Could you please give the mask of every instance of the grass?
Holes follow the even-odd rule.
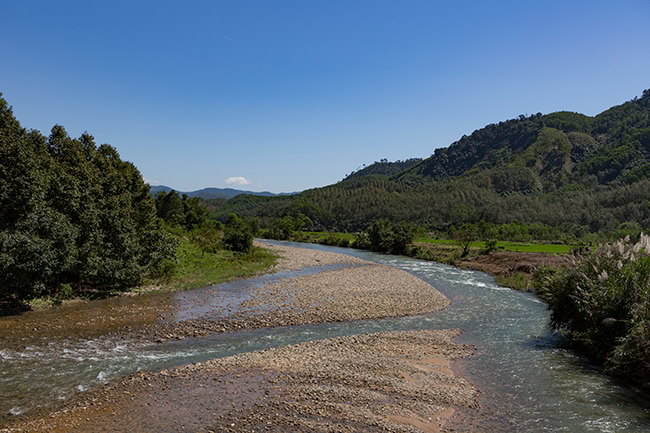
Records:
[[[496,282],[499,286],[506,287],[521,291],[528,292],[533,291],[531,284],[531,278],[528,274],[520,272],[516,272],[508,275],[496,275],[495,278]]]
[[[203,253],[198,246],[182,238],[178,251],[178,259],[177,266],[171,276],[164,279],[161,283],[161,290],[166,291],[187,290],[215,284],[238,278],[244,278],[260,274],[273,266],[277,260],[277,256],[264,248],[254,247],[249,254],[240,254],[227,250],[221,250],[215,253]]]
[[[334,237],[340,239],[344,239],[350,242],[355,241],[355,234],[350,233],[334,232],[303,232],[310,240],[312,239],[316,240],[325,239],[329,237]]]
[[[555,254],[565,254],[569,253],[570,245],[560,244],[534,243],[528,243],[504,241],[497,241],[497,249],[502,251],[523,252],[529,252]],[[427,243],[444,246],[458,247],[454,240],[436,239],[424,237],[415,238],[415,242]],[[485,249],[485,242],[479,241],[471,243],[471,248],[476,249]]]

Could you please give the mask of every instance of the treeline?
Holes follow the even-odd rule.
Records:
[[[205,253],[215,253],[220,250],[227,249],[239,253],[248,253],[252,249],[254,236],[259,229],[255,219],[244,220],[233,213],[229,215],[224,223],[208,218],[209,212],[202,199],[198,197],[188,197],[185,193],[181,197],[174,189],[166,193],[162,191],[155,195],[155,204],[159,218],[164,221],[166,230],[181,237],[185,237],[196,245]]]
[[[15,302],[39,296],[60,296],[89,287],[99,291],[119,290],[138,284],[145,277],[159,272],[161,264],[175,255],[176,241],[163,230],[147,186],[135,166],[122,160],[115,148],[105,144],[97,146],[92,136],[86,133],[76,139],[70,138],[62,126],[55,125],[47,138],[34,130],[27,130],[19,124],[5,100],[0,97],[0,298],[5,302]]]
[[[392,176],[397,175],[421,162],[423,160],[419,158],[412,158],[403,161],[401,160],[390,162],[386,159],[381,159],[380,161],[376,161],[372,164],[368,166],[364,166],[359,170],[351,172],[346,178],[359,177],[372,175],[383,176]]]
[[[411,248],[414,237],[417,231],[417,226],[404,222],[396,224],[386,220],[377,220],[371,223],[366,230],[350,235],[351,239],[346,235],[330,233],[325,237],[314,237],[302,231],[310,220],[302,214],[294,217],[288,216],[277,219],[269,229],[260,230],[259,236],[266,239],[283,240],[292,240],[302,242],[312,242],[331,246],[350,247],[394,254],[407,254]]]
[[[135,166],[121,159],[115,148],[105,144],[98,146],[91,135],[84,133],[78,138],[71,138],[62,126],[55,125],[47,138],[35,130],[25,130],[16,119],[6,101],[0,97],[0,311],[14,310],[33,298],[46,298],[57,302],[75,296],[99,297],[132,288],[146,280],[171,278],[181,265],[196,258],[182,255],[199,249],[200,254],[214,255],[228,249],[229,254],[220,254],[219,259],[227,265],[238,260],[232,253],[248,253],[252,250],[253,233],[258,230],[255,221],[245,221],[234,214],[227,217],[223,223],[209,219],[209,211],[199,198],[180,197],[175,191],[151,197],[150,189]],[[270,259],[259,254],[248,261],[260,260],[267,263]],[[212,261],[206,260],[195,265],[218,262],[216,255]]]
[[[446,185],[439,183],[410,190],[393,181],[359,178],[350,186],[348,182],[307,192],[295,197],[263,198],[247,196],[237,197],[215,211],[221,219],[231,212],[250,217],[259,217],[261,226],[268,227],[278,218],[302,214],[308,216],[310,223],[305,229],[317,231],[355,232],[365,230],[371,221],[383,218],[394,223],[404,221],[421,226],[444,237],[455,226],[466,224],[480,224],[482,220],[498,227],[500,240],[525,241],[534,240],[567,243],[580,239],[593,242],[617,239],[623,235],[650,229],[650,179],[630,185],[587,188],[583,187],[569,188],[553,193],[538,195],[513,194],[504,196],[482,189],[470,181],[459,181]]]

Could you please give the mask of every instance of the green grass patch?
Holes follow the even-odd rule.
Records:
[[[532,291],[531,282],[531,278],[528,274],[520,272],[516,272],[509,275],[497,275],[495,278],[496,282],[499,286],[506,287],[521,291],[528,292]]]
[[[334,232],[303,232],[309,239],[319,240],[328,238],[333,237],[340,239],[344,239],[350,242],[355,241],[355,234],[350,233]]]
[[[177,264],[172,273],[161,282],[161,290],[168,291],[185,290],[203,287],[227,281],[233,279],[254,276],[270,269],[277,262],[277,256],[266,249],[258,247],[253,247],[250,253],[245,254],[237,253],[227,250],[220,250],[215,253],[202,252],[198,246],[185,239],[181,239],[178,251]]]
[[[497,241],[497,250],[503,251],[522,252],[544,253],[553,254],[565,254],[569,253],[571,246],[564,244],[539,243],[533,242],[528,243],[524,242],[502,241]],[[303,236],[299,240],[305,242],[321,243],[320,241],[333,238],[346,240],[351,243],[355,240],[355,234],[351,233],[333,232],[303,232]],[[413,241],[437,245],[443,247],[458,248],[458,244],[454,240],[448,239],[437,239],[426,237],[418,237]],[[476,241],[471,243],[471,249],[486,249],[485,242],[481,241]]]

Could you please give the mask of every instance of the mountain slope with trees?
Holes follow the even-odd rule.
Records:
[[[423,160],[419,158],[413,158],[402,161],[400,160],[394,162],[390,162],[386,159],[382,159],[362,168],[349,174],[346,179],[373,175],[386,176],[390,177],[399,174],[408,169],[421,162]]]
[[[254,197],[242,195],[223,203],[214,214],[222,220],[232,210],[244,216],[258,216],[266,224],[279,217],[301,213],[309,217],[312,224],[307,228],[347,231],[361,230],[375,219],[383,218],[394,222],[407,221],[424,225],[433,230],[448,230],[450,226],[477,222],[537,224],[559,228],[567,235],[580,238],[590,235],[609,236],[621,230],[650,230],[650,90],[645,90],[642,96],[611,108],[593,117],[571,112],[531,115],[489,125],[466,136],[446,148],[436,149],[432,156],[396,174],[378,176],[375,168],[358,172],[333,185],[305,191],[292,197]]]

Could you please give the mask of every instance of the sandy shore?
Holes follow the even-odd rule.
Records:
[[[36,431],[63,432],[177,432],[181,431],[248,432],[272,431],[277,432],[438,432],[455,410],[478,407],[478,390],[464,379],[454,376],[449,367],[449,361],[470,355],[474,351],[471,346],[453,343],[451,339],[461,333],[457,330],[439,331],[402,331],[335,338],[228,357],[154,373],[137,374],[81,396],[63,410],[41,417],[16,422],[3,431],[17,432]]]
[[[335,264],[343,264],[350,265],[371,263],[345,254],[315,250],[304,248],[299,248],[282,245],[273,245],[262,242],[255,241],[255,246],[266,248],[279,256],[278,263],[274,266],[273,271],[277,272],[295,270],[315,266],[319,266]]]

